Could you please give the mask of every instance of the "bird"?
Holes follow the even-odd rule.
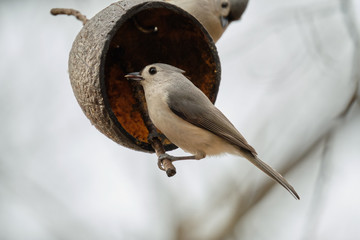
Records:
[[[248,0],[230,0],[231,8],[230,7],[230,12],[228,16],[229,21],[231,22],[237,20],[239,20],[243,14],[246,9],[248,4]]]
[[[299,195],[283,176],[257,157],[257,153],[253,147],[249,144],[241,134],[219,109],[209,100],[207,96],[186,77],[184,71],[174,66],[163,63],[156,63],[145,66],[140,72],[133,72],[124,76],[129,80],[138,81],[143,87],[148,110],[149,116],[154,125],[173,143],[186,152],[194,155],[176,157],[165,153],[159,156],[159,161],[166,159],[173,161],[179,160],[194,159],[199,160],[208,156],[212,156],[227,153],[240,156],[245,158],[281,185],[293,195],[296,199],[300,199]]]
[[[195,17],[205,28],[209,33],[213,39],[215,43],[217,42],[224,32],[230,23],[229,15],[231,10],[231,4],[229,0],[165,0],[165,2],[171,3],[181,8],[189,13]],[[232,18],[233,21],[238,19]]]

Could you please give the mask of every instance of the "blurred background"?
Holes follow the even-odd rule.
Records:
[[[110,4],[110,0],[17,1],[1,0],[0,6],[0,239],[9,240],[34,239],[38,240],[63,239],[177,239],[360,239],[360,194],[358,189],[360,181],[360,113],[357,87],[360,77],[360,0],[251,0],[240,22],[232,23],[217,45],[222,65],[222,80],[216,104],[255,148],[261,158],[283,174],[299,193],[301,200],[297,202],[291,195],[244,159],[228,155],[196,161],[175,162],[178,174],[170,179],[156,167],[156,156],[130,150],[114,143],[96,130],[82,112],[73,95],[68,76],[68,56],[72,43],[83,24],[73,17],[49,15],[50,9],[56,7],[73,8],[79,10],[89,18]],[[182,155],[181,149],[171,154]]]

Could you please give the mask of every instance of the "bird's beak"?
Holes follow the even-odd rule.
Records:
[[[220,19],[221,25],[224,29],[225,28],[229,25],[229,21],[228,17],[221,16]]]
[[[140,81],[145,79],[140,75],[140,72],[133,72],[131,73],[130,73],[126,75],[125,74],[125,78],[127,78],[129,80],[133,80]]]

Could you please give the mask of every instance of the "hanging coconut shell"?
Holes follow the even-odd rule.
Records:
[[[145,125],[135,97],[132,83],[124,78],[127,73],[141,70],[145,66],[152,63],[160,62],[169,64],[185,70],[190,80],[206,94],[212,102],[215,102],[220,82],[220,64],[216,48],[212,39],[202,25],[193,17],[183,10],[171,4],[159,1],[124,0],[112,4],[87,21],[74,41],[70,54],[69,65],[69,71],[72,87],[76,98],[83,111],[97,129],[115,142],[131,149],[148,152],[154,151],[148,140],[149,131]],[[163,139],[165,150],[171,150],[177,148],[169,140]]]

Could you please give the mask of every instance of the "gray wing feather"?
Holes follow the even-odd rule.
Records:
[[[211,132],[220,137],[227,140],[230,143],[236,146],[244,152],[244,157],[245,157],[256,166],[280,184],[292,194],[296,199],[300,199],[294,188],[277,172],[268,165],[262,161],[256,156],[257,154],[254,148],[249,145],[245,139],[230,122],[210,101],[197,87],[194,92],[194,86],[190,86],[190,82],[181,86],[181,92],[178,87],[176,92],[170,88],[167,103],[172,112],[181,118],[190,123]]]
[[[210,101],[199,89],[193,86],[186,86],[180,91],[176,91],[170,90],[168,96],[167,103],[172,112],[173,112],[178,116],[188,122],[199,127],[209,131],[218,136],[226,140],[230,143],[237,146],[243,150],[248,151],[255,155],[257,154],[254,148],[248,144],[245,139],[232,124]],[[194,92],[194,87],[197,89]]]

